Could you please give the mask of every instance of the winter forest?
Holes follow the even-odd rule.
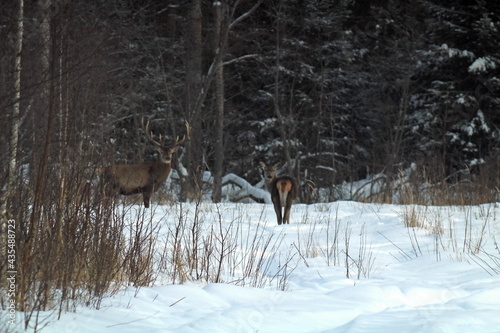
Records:
[[[186,133],[186,120],[191,129],[189,138],[173,157],[171,178],[153,198],[154,202],[265,202],[251,194],[239,196],[228,188],[242,181],[258,188],[264,188],[258,162],[281,163],[280,173],[293,176],[301,187],[298,202],[305,204],[346,200],[384,203],[457,204],[477,204],[499,200],[500,176],[500,1],[306,0],[225,0],[221,1],[147,0],[2,0],[0,14],[0,218],[24,222],[17,235],[17,261],[25,274],[19,284],[19,311],[49,307],[51,297],[41,292],[90,276],[95,278],[91,293],[102,295],[116,271],[99,270],[119,252],[113,223],[107,225],[97,242],[91,232],[98,221],[109,221],[111,214],[98,202],[98,168],[114,164],[129,164],[155,160],[157,155],[144,130],[143,119],[151,119],[151,134],[171,142]],[[49,258],[69,250],[68,245],[99,253],[78,277],[59,275],[57,267],[46,271],[30,262],[33,257]],[[81,238],[71,238],[84,220],[88,229]],[[76,256],[71,263],[53,261],[54,265],[77,267],[80,259]],[[136,256],[135,268],[126,274],[134,276],[145,257]],[[33,280],[51,281],[44,285],[32,285]],[[142,202],[128,196],[123,202]],[[351,185],[363,181],[363,187]]]
[[[302,185],[301,202],[327,201],[343,198],[336,185],[379,175],[388,188],[408,167],[419,181],[441,186],[466,183],[494,189],[498,185],[500,136],[499,25],[500,5],[493,1],[330,1],[92,1],[39,0],[25,2],[22,37],[18,33],[19,14],[18,1],[5,1],[0,11],[1,65],[1,124],[2,189],[9,178],[21,179],[42,198],[55,194],[46,189],[47,181],[77,187],[92,167],[154,159],[154,152],[139,124],[142,117],[153,116],[152,131],[172,139],[182,134],[185,119],[192,125],[192,135],[184,150],[177,154],[175,164],[183,185],[177,195],[183,200],[193,199],[214,186],[213,201],[221,201],[221,177],[231,172],[255,184],[260,180],[257,161],[283,162],[283,171],[296,177]],[[208,170],[213,177],[212,184],[204,184],[203,175]]]

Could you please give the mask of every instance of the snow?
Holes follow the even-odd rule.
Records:
[[[442,44],[440,48],[442,51],[446,52],[449,58],[459,57],[460,58],[468,58],[472,59],[474,57],[474,53],[470,51],[466,50],[461,50],[454,48],[450,47],[446,44]]]
[[[234,262],[222,272],[223,283],[206,282],[192,279],[184,284],[170,284],[167,272],[160,272],[156,284],[151,287],[125,287],[114,295],[104,298],[99,309],[77,306],[76,311],[63,313],[59,321],[56,313],[49,311],[40,313],[42,333],[79,332],[108,332],[112,333],[141,332],[323,332],[500,332],[500,254],[497,241],[500,232],[499,203],[458,207],[407,206],[355,203],[346,201],[308,205],[297,204],[292,207],[292,224],[277,226],[272,205],[224,203],[220,204],[202,203],[202,207],[184,203],[171,206],[157,206],[148,211],[137,205],[126,208],[132,222],[135,214],[152,214],[152,221],[160,227],[159,235],[166,235],[179,219],[179,214],[186,214],[186,222],[197,212],[204,215],[200,219],[202,236],[217,226],[228,232],[234,249],[228,261]],[[258,250],[266,257],[258,278],[242,278],[238,258],[243,262],[247,253],[256,253],[255,242],[249,241],[256,235],[263,242],[272,239],[266,252],[262,246]],[[425,217],[424,228],[406,228],[404,223],[410,211]],[[166,237],[157,237],[158,248],[165,248]],[[18,313],[18,321],[24,317]]]
[[[494,58],[487,56],[485,57],[480,57],[474,60],[474,62],[469,66],[468,70],[470,73],[479,74],[488,72],[490,69],[492,70],[496,68],[496,62]]]
[[[488,133],[491,131],[489,126],[485,119],[484,113],[480,110],[478,110],[477,114],[477,118],[480,124],[480,127],[483,132]]]

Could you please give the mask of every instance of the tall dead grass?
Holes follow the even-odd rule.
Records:
[[[266,235],[262,221],[255,223],[244,218],[246,214],[240,205],[239,211],[233,212],[234,218],[228,222],[224,217],[223,205],[213,205],[197,201],[193,206],[180,203],[172,205],[165,220],[171,221],[165,227],[167,231],[159,240],[161,251],[157,256],[156,271],[160,278],[167,283],[184,283],[188,281],[201,281],[209,283],[228,283],[245,286],[261,287],[276,280],[279,274],[271,272],[271,265],[277,257],[277,251],[282,241],[282,235]],[[248,233],[242,231],[246,229],[253,230]]]
[[[488,158],[482,165],[476,167],[472,170],[465,168],[448,175],[443,171],[445,167],[439,162],[429,162],[420,166],[414,164],[409,168],[400,171],[395,176],[380,175],[363,185],[364,186],[356,191],[365,194],[359,201],[374,203],[403,204],[410,204],[434,206],[455,206],[476,205],[500,201],[500,156]]]
[[[148,285],[152,282],[151,273],[153,248],[151,240],[155,230],[153,225],[144,221],[141,214],[137,214],[134,227],[130,229],[130,221],[121,214],[113,201],[102,202],[99,193],[88,180],[93,176],[79,170],[68,168],[67,173],[62,179],[71,179],[71,182],[60,182],[58,177],[49,178],[33,191],[31,187],[21,184],[16,195],[11,200],[9,207],[10,218],[16,221],[15,245],[16,255],[14,271],[16,276],[15,307],[18,315],[22,314],[23,318],[18,318],[18,324],[26,328],[30,327],[37,331],[44,324],[38,319],[40,311],[51,311],[53,316],[59,317],[62,311],[74,310],[77,305],[82,304],[99,308],[103,297],[111,295],[125,285]],[[0,295],[0,303],[4,308],[10,300],[3,291]],[[6,268],[2,267],[2,282],[6,277]],[[126,230],[130,230],[127,238]]]

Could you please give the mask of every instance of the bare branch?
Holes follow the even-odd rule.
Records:
[[[224,66],[237,62],[242,61],[248,59],[258,58],[260,56],[257,54],[249,54],[236,58],[232,59],[221,64]]]
[[[231,23],[228,28],[229,30],[231,29],[237,24],[251,15],[260,5],[263,1],[264,0],[259,0],[251,9],[240,16]]]

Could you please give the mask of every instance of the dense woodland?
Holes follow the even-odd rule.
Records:
[[[103,296],[124,284],[139,286],[153,284],[154,227],[139,213],[132,229],[125,218],[128,208],[103,205],[97,187],[98,168],[116,163],[135,163],[156,159],[155,151],[141,125],[142,118],[151,117],[151,133],[171,141],[185,133],[185,120],[191,125],[191,137],[175,155],[172,181],[162,193],[169,201],[230,200],[221,189],[223,176],[233,174],[253,185],[263,183],[257,167],[259,160],[268,163],[283,162],[282,172],[294,176],[300,185],[299,200],[304,203],[358,198],[345,196],[339,188],[363,180],[382,195],[362,197],[365,201],[392,202],[394,187],[406,183],[413,189],[402,203],[445,204],[445,197],[460,194],[462,205],[498,200],[500,182],[500,1],[285,0],[169,1],[149,0],[1,0],[0,19],[0,247],[16,251],[7,261],[5,251],[0,251],[0,278],[6,282],[7,263],[16,269],[16,309],[25,313],[25,327],[36,311],[51,308],[72,309],[71,300],[98,307]],[[198,272],[198,250],[207,245],[198,236],[196,222],[190,231],[194,241],[184,244],[179,236],[183,221],[181,213],[179,228],[164,236],[172,242],[172,254],[165,258],[176,273],[172,282],[189,278],[184,272]],[[442,189],[433,200],[419,200],[424,187]],[[0,307],[10,303],[2,289]]]
[[[302,201],[315,200],[305,194],[307,188],[325,189],[329,200],[335,199],[335,185],[380,174],[390,180],[413,164],[415,173],[422,181],[451,184],[466,181],[481,181],[494,189],[499,182],[500,104],[500,4],[495,1],[319,1],[299,0],[161,1],[149,0],[75,1],[53,0],[24,1],[22,50],[18,55],[19,1],[4,1],[0,9],[0,56],[1,188],[5,193],[8,182],[27,185],[29,198],[57,198],[57,190],[48,183],[77,187],[82,180],[92,178],[92,168],[115,163],[132,163],[156,158],[140,126],[141,117],[153,116],[152,131],[172,140],[183,133],[185,119],[192,126],[192,138],[174,161],[182,184],[181,200],[196,198],[207,186],[202,184],[202,173],[209,170],[214,177],[214,201],[220,201],[220,178],[227,173],[236,174],[254,184],[260,180],[257,161],[284,162],[282,172],[294,175],[303,186]]]

